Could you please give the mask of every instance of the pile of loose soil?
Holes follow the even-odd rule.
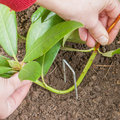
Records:
[[[76,102],[75,91],[65,95],[58,95],[50,92],[42,88],[37,85],[33,84],[26,98],[19,107],[7,120],[120,120],[120,55],[116,55],[112,58],[107,58],[100,56],[102,55],[97,55],[96,59],[93,64],[87,75],[80,86],[78,88],[78,92],[79,98]],[[49,72],[45,78],[46,82],[51,86],[58,89],[66,89],[73,85],[73,81],[71,72],[67,69],[67,83],[64,83],[63,76],[62,63],[62,59],[66,59],[69,63],[74,69],[78,78],[88,60],[90,56],[90,53],[84,53],[72,52],[60,51],[56,59]],[[27,32],[30,25],[30,18],[32,14],[39,6],[33,6],[24,12],[17,13],[18,25],[18,33],[25,36]],[[115,42],[111,45],[106,47],[102,47],[101,50],[105,52],[106,51],[114,49],[120,47],[120,35],[118,35]],[[19,42],[19,46],[18,55],[19,60],[23,60],[22,59],[25,53],[25,42]],[[67,43],[75,48],[84,49],[87,47],[84,45],[71,44]],[[4,51],[1,49],[0,51],[4,54]]]

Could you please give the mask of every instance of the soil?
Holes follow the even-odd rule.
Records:
[[[112,58],[107,58],[98,54],[91,68],[81,84],[78,88],[78,94],[79,98],[76,101],[75,92],[70,93],[65,95],[58,95],[50,92],[42,88],[37,85],[33,84],[27,96],[20,106],[7,120],[120,120],[120,64],[120,56],[116,55]],[[71,72],[67,68],[67,83],[64,83],[63,77],[62,64],[62,59],[66,59],[71,66],[72,66],[76,73],[77,78],[78,78],[89,58],[91,53],[84,53],[72,52],[60,51],[56,59],[49,72],[45,78],[46,82],[51,86],[58,89],[66,89],[73,85],[73,81]],[[18,27],[18,33],[25,36],[27,32],[30,25],[30,18],[32,14],[37,8],[38,6],[35,5],[27,10],[19,13],[17,13]],[[114,49],[120,47],[120,35],[118,35],[115,41],[112,45],[106,47],[102,47],[101,50],[105,52],[106,51]],[[18,57],[21,61],[25,53],[25,42],[19,42]],[[85,45],[72,44],[68,44],[75,48],[86,49]],[[4,51],[1,49],[0,51],[4,54]]]

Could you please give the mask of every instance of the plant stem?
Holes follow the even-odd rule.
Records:
[[[109,28],[108,28],[107,32],[110,33],[111,31],[116,25],[120,20],[120,13],[115,20]]]
[[[62,47],[61,50],[70,51],[74,52],[72,51],[79,52],[90,52],[94,50],[96,48],[92,48],[87,50],[81,50],[68,47]]]
[[[82,73],[77,81],[76,85],[79,86],[81,82],[82,82],[84,78],[91,66],[93,62],[93,61],[95,58],[99,49],[100,45],[101,44],[97,43],[96,47],[95,47],[93,52],[90,58],[89,59],[89,60],[86,65]],[[75,86],[73,86],[66,90],[58,90],[51,87],[47,85],[48,86],[43,85],[45,84],[38,80],[33,83],[35,83],[44,88],[54,93],[59,94],[65,94],[70,92],[74,90],[75,88]],[[113,23],[108,29],[109,30],[107,30],[109,34],[112,29],[113,29],[120,19],[120,14],[119,14],[115,21]],[[76,50],[80,52],[82,50]],[[74,49],[71,50],[74,51]],[[88,49],[87,53],[89,51]]]
[[[19,62],[16,56],[14,54],[13,56],[14,60],[19,63]]]
[[[47,87],[47,84],[45,83],[44,76],[44,63],[45,55],[43,56],[42,65],[42,73],[41,71],[42,76],[41,74],[42,81],[45,87]]]
[[[89,60],[86,65],[81,75],[77,81],[76,85],[77,83],[77,86],[79,86],[85,76],[90,68],[93,62],[93,61],[95,58],[97,54],[96,50],[95,52],[94,50],[90,58],[89,59]],[[33,83],[35,83],[44,88],[54,93],[59,94],[65,94],[70,92],[74,90],[75,88],[75,86],[74,85],[68,89],[66,90],[57,90],[47,85],[45,88],[44,84],[40,81],[38,80]]]

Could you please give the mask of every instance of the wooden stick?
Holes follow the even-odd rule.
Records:
[[[120,13],[118,16],[112,24],[108,29],[107,31],[109,34],[118,22],[119,22],[120,18]],[[97,43],[96,48],[95,46],[95,51],[97,51],[99,49],[100,45],[100,43]]]

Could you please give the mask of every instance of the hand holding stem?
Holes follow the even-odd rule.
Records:
[[[107,30],[106,30],[113,22],[120,13],[120,5],[119,0],[97,0],[99,1],[93,0],[37,0],[37,3],[45,7],[50,10],[55,12],[59,15],[66,20],[74,20],[82,23],[86,26],[84,28],[80,28],[79,30],[80,36],[83,41],[86,41],[86,44],[90,47],[94,47],[96,43],[97,42],[98,42],[102,45],[107,45],[112,43],[116,36],[119,30],[120,26],[120,22],[116,25],[112,31],[108,34]]]

